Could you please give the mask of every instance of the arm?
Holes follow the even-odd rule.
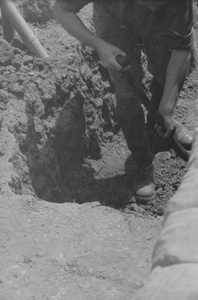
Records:
[[[117,63],[116,58],[117,55],[126,55],[123,51],[116,47],[106,42],[92,33],[83,23],[79,17],[74,13],[69,12],[61,8],[59,4],[56,2],[53,8],[53,14],[54,18],[58,20],[59,22],[67,32],[83,43],[89,46],[97,51],[102,62],[105,67],[107,67],[119,70],[121,69],[121,66]]]
[[[166,132],[162,137],[167,138],[171,131],[174,129],[175,123],[173,116],[173,112],[183,84],[185,80],[188,73],[189,69],[191,54],[190,50],[172,50],[171,57],[167,69],[166,75],[164,92],[161,100],[159,108],[159,112],[164,120],[164,124],[166,128]]]

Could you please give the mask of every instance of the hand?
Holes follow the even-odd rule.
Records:
[[[159,107],[159,110],[158,110],[163,119],[165,129],[165,133],[158,125],[155,125],[154,127],[159,135],[163,140],[168,139],[166,138],[170,137],[171,133],[173,133],[175,128],[175,120],[173,116],[173,113],[169,113],[166,111],[162,110],[161,111]]]
[[[116,70],[120,71],[122,67],[121,66],[117,61],[116,58],[118,55],[127,56],[125,55],[127,54],[117,47],[110,44],[104,41],[101,41],[96,50],[97,50],[99,56],[102,63],[104,67],[107,67]]]

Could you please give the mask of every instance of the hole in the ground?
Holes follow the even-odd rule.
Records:
[[[57,60],[56,63],[52,62],[45,62],[40,59],[33,59],[28,65],[29,69],[29,73],[22,70],[27,76],[19,79],[24,86],[25,102],[20,104],[21,116],[24,120],[24,132],[21,132],[16,124],[16,135],[20,146],[21,154],[20,167],[15,164],[19,174],[19,169],[23,169],[23,165],[28,167],[29,182],[22,172],[19,175],[19,182],[16,180],[11,183],[12,190],[18,193],[28,192],[27,185],[30,185],[29,192],[33,192],[40,198],[48,201],[59,202],[74,201],[78,202],[91,201],[101,197],[93,195],[92,191],[98,188],[94,178],[93,170],[84,166],[84,160],[87,158],[98,160],[101,156],[101,147],[104,137],[104,132],[108,131],[113,133],[115,131],[116,123],[113,97],[110,93],[112,83],[101,74],[101,66],[98,67],[91,52],[84,47],[81,49],[77,44],[79,57],[70,64],[70,52],[64,60]],[[90,188],[89,197],[85,188]],[[21,53],[22,61],[25,53]],[[103,185],[101,182],[99,185],[101,190]],[[88,57],[89,63],[83,58]]]

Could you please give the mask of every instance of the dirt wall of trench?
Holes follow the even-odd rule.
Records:
[[[52,16],[51,12],[51,8],[55,1],[56,0],[30,0],[32,1],[26,0],[12,0],[12,1],[16,6],[19,10],[22,15],[25,19],[26,21],[34,23],[38,22],[39,23],[44,23],[49,20],[50,20]]]
[[[25,49],[19,49],[17,41],[11,45],[1,38],[0,43],[0,122],[1,126],[0,137],[1,142],[0,159],[4,172],[1,186],[8,186],[17,194],[35,194],[39,197],[47,200],[68,201],[72,200],[68,190],[62,180],[64,174],[72,167],[82,161],[84,157],[90,157],[96,159],[100,157],[101,144],[108,134],[117,130],[115,118],[114,98],[112,94],[113,88],[103,67],[96,62],[97,57],[74,41],[64,58],[59,58],[55,60],[44,60],[33,57]]]

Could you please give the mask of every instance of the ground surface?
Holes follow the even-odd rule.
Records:
[[[7,66],[1,68],[1,136],[0,159],[1,172],[0,177],[1,188],[0,215],[1,232],[0,239],[0,300],[10,299],[25,300],[29,299],[72,300],[133,299],[149,274],[152,249],[158,235],[164,210],[169,199],[175,192],[185,173],[186,165],[172,150],[158,153],[155,160],[156,172],[156,198],[146,206],[136,204],[130,189],[130,174],[133,164],[122,136],[114,126],[114,120],[110,115],[114,113],[108,103],[102,110],[100,98],[107,94],[110,98],[111,86],[103,79],[103,84],[96,77],[98,70],[91,66],[94,71],[89,79],[88,68],[83,62],[81,72],[83,83],[79,80],[78,68],[83,60],[80,55],[76,59],[76,43],[53,21],[40,26],[31,25],[53,60],[46,65],[15,49],[14,58]],[[176,113],[178,119],[192,130],[197,126],[198,104],[198,91],[197,76],[195,72],[186,84],[181,94]],[[67,91],[67,73],[71,90],[74,85],[76,90],[83,90],[85,121],[82,112],[81,98]],[[89,155],[78,160],[78,148],[83,149],[84,142]],[[87,7],[82,13],[85,22],[89,23],[91,8]],[[103,118],[108,126],[102,135],[100,129]],[[81,131],[86,122],[86,139]],[[100,87],[105,86],[102,91],[97,91],[97,83]],[[93,97],[93,102],[87,102],[86,97]],[[55,97],[55,86],[59,93],[59,97]],[[91,94],[86,90],[87,86],[93,90]],[[128,207],[127,202],[132,199],[132,203]],[[65,60],[71,69],[65,67]],[[72,150],[77,156],[71,156]]]

